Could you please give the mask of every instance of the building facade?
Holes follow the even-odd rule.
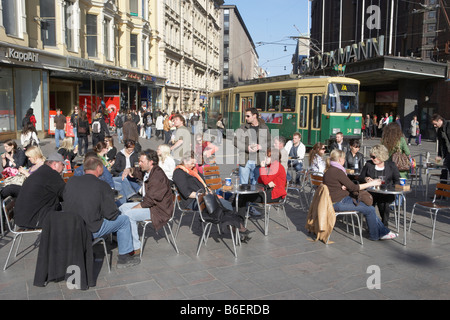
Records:
[[[434,131],[429,120],[431,115],[436,112],[441,114],[446,118],[450,118],[450,110],[448,106],[450,87],[448,71],[450,30],[449,9],[442,0],[397,1],[366,0],[362,1],[338,0],[333,1],[311,0],[310,57],[303,59],[298,67],[292,71],[303,75],[343,75],[361,80],[360,108],[363,113],[383,115],[387,112],[400,115],[404,131],[408,134],[409,124],[414,114],[418,116],[423,137],[434,138]],[[338,65],[344,66],[339,72]]]
[[[237,7],[233,5],[222,5],[223,22],[222,29],[223,44],[221,52],[221,64],[223,72],[221,78],[221,88],[225,88],[232,87],[240,81],[250,80],[261,76],[258,68],[259,62],[258,56],[251,36],[246,27]]]
[[[164,100],[164,110],[170,111],[200,110],[206,101],[208,93],[220,89],[220,66],[219,53],[221,41],[220,10],[223,0],[158,0],[157,5],[155,29],[158,38],[154,47],[156,59],[158,61],[157,70],[158,74],[166,78]]]

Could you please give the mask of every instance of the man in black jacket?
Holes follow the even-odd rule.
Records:
[[[93,238],[97,238],[115,232],[117,233],[118,249],[119,253],[117,267],[122,268],[133,266],[140,263],[139,257],[134,257],[129,254],[134,252],[131,231],[130,219],[127,216],[121,215],[115,203],[113,191],[107,183],[97,178],[103,173],[103,162],[98,158],[87,158],[83,164],[86,175],[74,177],[68,180],[63,196],[64,197],[63,210],[67,212],[73,212],[79,214],[85,222],[88,229],[92,234]]]
[[[44,220],[48,212],[60,209],[60,204],[65,186],[64,181],[60,175],[64,168],[64,159],[59,153],[55,152],[49,156],[43,165],[25,180],[22,186],[15,205],[15,221],[18,226],[29,228],[41,228]]]
[[[446,169],[447,170],[442,170],[440,178],[443,180],[448,180],[448,170],[450,170],[450,122],[446,120],[438,114],[434,114],[432,117],[432,122],[433,126],[437,129],[437,137],[439,149],[438,150],[438,156],[436,157],[436,161],[439,162],[443,159],[443,163]]]

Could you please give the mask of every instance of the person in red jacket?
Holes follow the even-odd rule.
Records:
[[[257,182],[264,185],[267,203],[279,202],[286,197],[286,185],[287,181],[286,176],[286,171],[280,162],[281,155],[277,150],[272,153],[271,149],[268,149],[265,160],[261,161],[260,175]],[[243,217],[245,217],[248,202],[257,203],[264,203],[264,196],[263,192],[258,194],[240,195],[238,204],[239,214]]]

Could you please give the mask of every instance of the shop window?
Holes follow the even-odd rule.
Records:
[[[86,40],[87,52],[89,57],[97,57],[97,15],[87,14],[86,17]]]
[[[12,69],[8,68],[1,68],[0,71],[0,132],[15,131],[14,118],[14,105],[12,73]]]

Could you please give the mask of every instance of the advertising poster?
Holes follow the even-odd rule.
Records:
[[[262,120],[263,120],[267,123],[274,124],[282,124],[283,122],[283,114],[281,113],[261,113],[260,115]]]
[[[110,126],[114,126],[114,120],[120,108],[120,96],[118,95],[105,95],[104,100],[107,111],[108,109],[109,119],[109,124]]]

